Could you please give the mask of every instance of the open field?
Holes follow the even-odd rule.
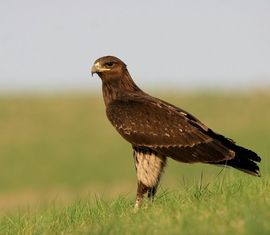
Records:
[[[15,97],[0,97],[0,234],[145,234],[270,234],[270,107],[270,93],[263,92],[212,94],[203,94],[169,95],[165,93],[152,93],[189,111],[213,129],[233,139],[240,144],[256,151],[262,158],[261,168],[262,178],[256,178],[234,170],[198,164],[194,165],[181,164],[170,160],[166,169],[156,201],[152,204],[146,201],[141,211],[134,213],[132,209],[136,188],[136,178],[130,146],[116,132],[107,120],[101,95],[85,96],[65,95],[42,97],[21,96]]]

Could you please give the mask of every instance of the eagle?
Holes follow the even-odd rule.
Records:
[[[142,90],[136,85],[128,71],[125,63],[116,57],[112,56],[105,56],[96,60],[91,69],[92,77],[95,72],[101,79],[102,85],[103,97],[106,108],[106,114],[110,122],[121,136],[132,145],[133,151],[133,155],[137,176],[137,191],[135,204],[135,208],[140,208],[144,197],[147,193],[149,199],[153,200],[157,190],[168,157],[180,162],[187,163],[204,163],[232,167],[255,176],[260,176],[259,166],[255,162],[260,162],[261,158],[253,151],[238,145],[231,139],[215,132],[189,113],[184,110],[158,98],[153,97]]]

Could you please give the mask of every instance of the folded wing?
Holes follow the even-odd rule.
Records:
[[[227,160],[234,158],[235,154],[231,149],[225,146],[217,139],[212,136],[208,135],[208,128],[195,118],[186,112],[178,108],[160,100],[147,96],[137,96],[132,95],[117,99],[110,103],[107,108],[107,115],[110,121],[121,135],[134,146],[150,148],[161,154],[172,157],[176,160],[184,162],[217,162]]]

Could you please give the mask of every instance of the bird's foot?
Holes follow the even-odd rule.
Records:
[[[142,204],[143,199],[141,198],[136,198],[135,204],[134,207],[134,212],[137,212],[141,206]]]

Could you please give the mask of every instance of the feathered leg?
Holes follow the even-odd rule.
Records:
[[[144,148],[140,148],[134,147],[134,153],[133,155],[137,174],[138,186],[137,191],[137,195],[135,205],[135,209],[137,209],[141,206],[144,196],[144,194],[148,193],[148,199],[149,197],[152,201],[153,200],[161,177],[161,175],[166,164],[166,157],[164,156],[159,155],[153,151],[149,149]]]
[[[135,203],[134,208],[136,211],[139,207],[140,208],[141,205],[143,201],[144,196],[145,192],[146,194],[148,190],[148,187],[143,184],[142,182],[138,181],[137,190],[136,200]]]
[[[154,200],[155,194],[156,194],[158,185],[157,185],[153,187],[148,190],[148,197],[152,202]]]

